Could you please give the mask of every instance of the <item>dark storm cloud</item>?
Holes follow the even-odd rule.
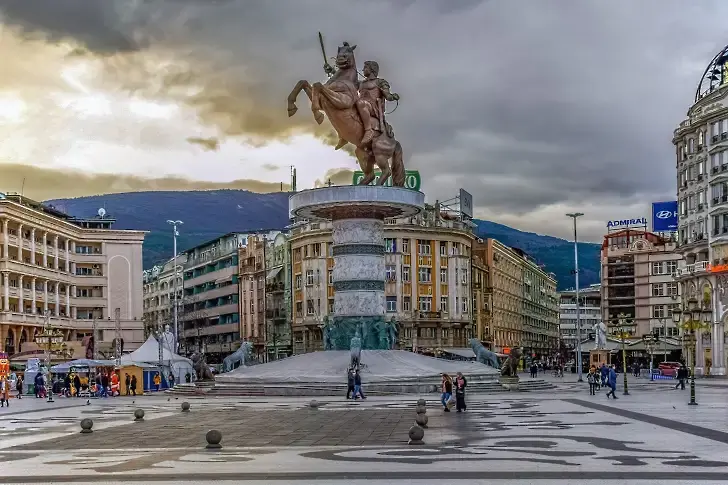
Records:
[[[553,0],[525,1],[426,1],[230,0],[221,2],[184,0],[22,1],[0,0],[0,5],[9,22],[23,25],[24,30],[48,32],[55,37],[69,36],[102,53],[112,50],[174,51],[196,69],[189,78],[210,88],[189,103],[227,135],[251,134],[272,138],[315,126],[304,94],[299,97],[299,111],[293,119],[286,118],[284,99],[298,79],[323,80],[316,31],[323,31],[329,56],[343,40],[358,44],[357,64],[372,58],[380,63],[380,73],[402,97],[398,110],[388,117],[403,145],[408,166],[421,170],[430,199],[449,199],[462,186],[474,193],[476,209],[507,217],[551,208],[562,218],[564,208],[599,207],[619,217],[624,207],[675,197],[674,152],[671,143],[672,131],[684,117],[703,67],[728,39],[722,20],[728,12],[728,5],[720,1],[692,3],[673,1],[614,2]],[[568,220],[558,227],[540,218],[520,219],[527,228],[568,236]],[[176,83],[189,79],[178,74]]]

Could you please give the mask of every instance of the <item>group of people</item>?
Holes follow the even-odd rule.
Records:
[[[366,398],[362,390],[362,385],[361,376],[358,369],[349,368],[347,372],[347,399],[353,399],[355,400],[359,398],[366,399]]]
[[[466,410],[465,395],[465,389],[467,385],[467,381],[461,372],[458,372],[456,377],[454,380],[447,374],[442,374],[441,389],[441,402],[445,412],[450,412],[452,407],[456,407],[457,412],[461,412]],[[453,400],[453,389],[455,397]]]
[[[10,396],[11,388],[14,386],[17,391],[17,398],[20,399],[22,395],[23,380],[21,376],[17,376],[15,380],[8,379],[6,378],[0,379],[0,407],[9,407],[10,401]]]
[[[598,368],[592,364],[587,375],[587,382],[589,383],[590,395],[596,395],[596,391],[602,387],[608,387],[607,398],[612,397],[618,399],[615,393],[616,389],[616,369],[615,365],[608,366],[604,363]]]

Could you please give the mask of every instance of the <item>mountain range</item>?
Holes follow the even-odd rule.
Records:
[[[210,191],[158,191],[111,194],[67,199],[50,200],[45,202],[71,215],[79,217],[92,217],[102,208],[106,210],[107,216],[116,219],[115,228],[149,231],[144,242],[144,264],[146,268],[173,257],[172,227],[167,220],[183,220],[182,224],[178,230],[178,250],[182,251],[231,232],[283,229],[288,223],[288,192],[281,192],[260,194],[242,190],[214,190]],[[482,238],[494,238],[509,246],[521,249],[557,276],[559,290],[573,287],[573,243],[559,238],[522,231],[498,223],[475,219],[477,235]],[[579,243],[580,281],[582,286],[599,282],[600,261],[599,257],[600,245],[592,243]]]

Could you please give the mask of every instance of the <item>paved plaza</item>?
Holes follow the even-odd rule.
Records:
[[[58,399],[54,404],[35,399],[13,400],[10,408],[0,409],[0,456],[4,483],[240,483],[284,482],[289,483],[441,483],[449,481],[557,484],[586,483],[722,483],[728,476],[728,387],[720,381],[698,383],[699,406],[688,406],[689,391],[672,390],[669,383],[635,382],[630,395],[609,401],[602,391],[594,397],[567,375],[554,391],[469,396],[466,413],[443,413],[435,395],[426,395],[429,420],[422,447],[407,445],[407,431],[414,421],[417,396],[371,397],[365,401],[347,401],[343,397],[319,398],[320,407],[310,408],[310,398],[186,398],[163,395],[99,400]],[[223,434],[221,451],[206,450],[205,433],[214,428]],[[87,416],[94,421],[93,434],[80,434],[79,421]],[[138,407],[145,410],[144,422],[134,422],[133,413]],[[181,413],[181,402],[190,402],[190,413]]]

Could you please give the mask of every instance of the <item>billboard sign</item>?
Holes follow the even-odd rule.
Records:
[[[646,227],[648,223],[646,217],[639,217],[635,218],[629,219],[611,220],[607,221],[607,229],[622,229],[632,227]]]
[[[460,204],[460,208],[462,216],[472,219],[473,217],[473,201],[472,196],[473,195],[461,188],[459,194]]]
[[[678,205],[677,201],[667,201],[663,202],[656,202],[652,203],[652,230],[655,232],[672,232],[677,231],[678,223]]]
[[[404,187],[413,190],[419,191],[421,186],[421,181],[420,172],[413,170],[405,170],[405,183]],[[353,184],[358,185],[365,175],[362,171],[353,171]],[[375,178],[372,184],[376,184],[382,171],[375,171]],[[384,185],[391,187],[392,183],[391,176]]]

